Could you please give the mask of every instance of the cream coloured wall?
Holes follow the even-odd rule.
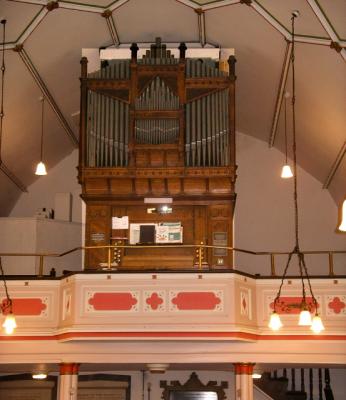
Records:
[[[44,219],[27,217],[18,218],[14,217],[0,218],[0,253],[61,253],[69,249],[81,246],[81,236],[82,224],[77,222],[71,222],[48,219]],[[26,256],[22,257],[18,256],[3,256],[2,261],[5,273],[15,275],[34,275],[39,273],[39,258]],[[47,275],[52,268],[55,268],[57,275],[61,275],[63,270],[81,270],[81,252],[79,251],[60,258],[54,257],[45,257],[43,273]]]
[[[235,215],[235,247],[243,248],[258,251],[291,251],[295,245],[294,236],[293,179],[282,179],[280,175],[285,156],[279,151],[273,148],[269,149],[267,143],[246,135],[237,134],[237,152],[238,176],[236,184],[237,200]],[[332,198],[327,190],[322,190],[322,184],[302,169],[298,167],[298,193],[300,228],[300,240],[301,250],[326,250],[331,249],[346,250],[346,235],[335,233],[337,221],[337,208]],[[250,272],[256,272],[267,276],[270,272],[269,257],[237,255],[235,264],[238,269]],[[328,257],[312,256],[306,258],[310,274],[326,274],[328,270]],[[337,256],[335,260],[335,271],[340,274],[346,272],[346,256]],[[283,270],[284,257],[280,261],[278,266],[279,272]]]
[[[279,176],[284,158],[283,154],[275,148],[269,149],[267,143],[250,136],[237,133],[237,149],[238,177],[236,185],[237,199],[234,230],[236,247],[260,251],[289,251],[293,249],[294,243],[292,179],[284,180]],[[346,249],[345,235],[335,233],[337,214],[337,208],[328,191],[322,189],[322,184],[299,167],[298,172],[299,207],[301,248],[307,250]],[[54,208],[54,193],[59,192],[71,192],[73,197],[73,221],[82,221],[82,202],[79,196],[80,188],[76,177],[77,173],[78,153],[76,150],[49,171],[47,176],[41,177],[28,188],[28,193],[22,194],[12,211],[10,216],[32,216],[36,209],[41,207]],[[235,258],[236,269],[268,275],[270,271],[269,258],[249,256],[237,254]],[[326,274],[328,270],[328,258],[312,256],[307,258],[308,267],[311,274]],[[335,271],[340,274],[346,272],[346,256],[336,256],[335,261]],[[278,260],[278,271],[282,270],[284,259]],[[292,273],[297,271],[292,269]]]
[[[67,192],[72,194],[72,221],[77,222],[82,222],[82,202],[79,196],[81,192],[80,186],[77,180],[78,150],[75,150],[52,168],[47,170],[48,174],[37,179],[33,184],[28,187],[28,193],[22,193],[15,205],[11,211],[10,216],[17,217],[33,217],[37,209],[42,208],[54,209],[54,199],[56,193]]]

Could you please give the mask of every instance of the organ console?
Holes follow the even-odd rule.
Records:
[[[131,59],[112,60],[102,64],[100,70],[87,74],[87,58],[81,59],[81,102],[80,125],[79,181],[82,186],[82,197],[86,204],[86,246],[110,245],[112,237],[125,237],[130,239],[131,227],[149,225],[162,227],[161,232],[170,232],[164,227],[181,226],[182,239],[179,243],[190,245],[200,243],[233,246],[232,225],[236,195],[234,189],[236,177],[235,152],[235,57],[228,58],[229,73],[220,69],[217,61],[206,58],[186,58],[186,47],[183,42],[179,47],[179,58],[174,57],[158,39],[141,59],[137,57],[138,47],[135,43],[131,47]],[[124,250],[121,258],[117,254],[118,267],[142,269],[193,268],[194,248],[176,245],[172,248],[144,246]],[[210,268],[232,267],[232,252],[222,249],[206,250],[205,259]],[[89,269],[97,269],[106,259],[105,249],[94,249],[87,252],[84,266]],[[127,225],[113,225],[112,220],[126,217]],[[161,212],[161,207],[168,204],[170,212]]]

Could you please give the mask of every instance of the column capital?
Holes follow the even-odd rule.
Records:
[[[234,363],[234,370],[236,375],[252,375],[255,363]]]
[[[61,363],[60,366],[60,375],[78,375],[80,363]]]

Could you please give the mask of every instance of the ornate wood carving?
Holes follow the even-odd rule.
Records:
[[[160,381],[160,387],[164,389],[162,395],[162,400],[170,400],[174,399],[171,394],[178,393],[199,392],[203,393],[208,392],[217,393],[217,400],[226,400],[226,395],[224,389],[228,388],[228,382],[222,381],[218,386],[216,381],[210,381],[205,385],[200,381],[196,373],[194,371],[188,380],[185,384],[182,384],[178,381],[171,381],[170,385],[165,381]]]
[[[127,215],[131,223],[161,221],[181,221],[183,228],[184,244],[213,244],[213,233],[222,233],[227,239],[227,245],[232,246],[232,227],[235,192],[236,169],[235,160],[235,119],[234,106],[235,82],[234,59],[230,60],[232,75],[228,76],[218,70],[215,61],[185,59],[186,45],[180,45],[180,58],[176,60],[158,39],[142,60],[137,60],[138,45],[131,45],[131,60],[111,61],[98,71],[87,76],[87,59],[82,58],[81,95],[79,181],[82,186],[82,197],[87,204],[86,227],[86,245],[109,245],[112,236],[128,236],[129,232],[112,231],[112,216]],[[177,259],[181,258],[181,266],[187,265],[196,255],[192,249],[160,249],[155,253],[147,248],[137,252],[150,260],[150,256],[166,257],[168,265],[179,265]],[[147,214],[147,207],[142,200],[147,197],[169,197],[173,199],[171,215]],[[221,257],[205,249],[205,261],[212,267],[223,266],[232,267],[231,251]],[[105,250],[96,249],[86,253],[86,268],[96,268],[107,259]],[[124,251],[124,257],[134,257],[134,251]],[[136,260],[128,258],[128,266],[136,267]]]

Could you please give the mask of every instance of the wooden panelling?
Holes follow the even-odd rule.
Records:
[[[86,212],[86,245],[89,246],[108,245],[110,241],[111,225],[111,206],[91,205],[87,205]],[[87,250],[85,254],[85,264],[86,268],[99,268],[99,264],[107,261],[107,254],[106,250],[100,249],[93,249],[91,250]]]
[[[149,180],[147,179],[136,179],[135,182],[135,191],[137,195],[146,195],[149,191]]]
[[[151,179],[151,190],[153,195],[159,195],[157,196],[164,195],[166,192],[165,179]]]
[[[135,163],[137,167],[146,167],[150,166],[149,159],[150,161],[150,155],[147,151],[143,150],[142,151],[138,150],[135,153]]]
[[[132,179],[113,179],[111,180],[110,189],[111,193],[115,195],[128,195],[133,193],[133,186]]]
[[[107,194],[108,192],[108,183],[107,179],[103,178],[98,178],[96,179],[90,179],[86,180],[85,185],[85,191],[90,194]]]
[[[167,189],[169,194],[172,195],[176,195],[181,193],[181,179],[171,178],[172,179],[167,179]]]
[[[222,194],[231,193],[232,191],[232,187],[230,179],[225,177],[226,178],[210,178],[209,181],[209,192],[213,194]]]
[[[184,193],[187,194],[205,194],[207,191],[207,180],[205,179],[199,178],[201,179],[195,179],[187,178],[185,179],[184,180]]]
[[[157,150],[150,150],[150,166],[153,167],[161,167],[165,165],[164,160],[165,162],[165,152],[159,149]]]

